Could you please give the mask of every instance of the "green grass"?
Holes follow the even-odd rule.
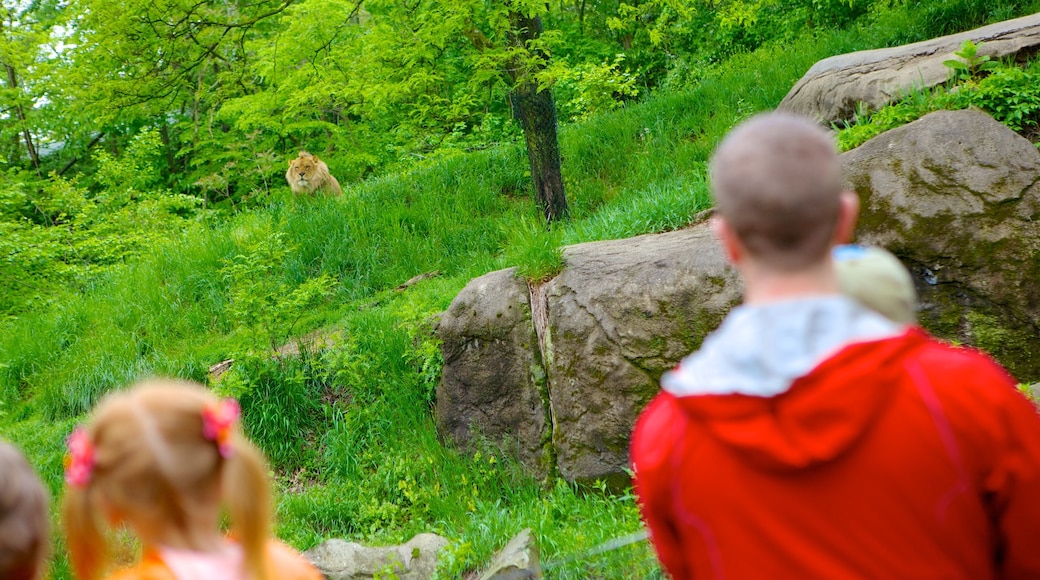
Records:
[[[520,528],[533,527],[552,578],[661,577],[646,542],[591,556],[586,552],[603,542],[641,528],[633,497],[531,478],[509,458],[488,447],[463,452],[443,443],[436,434],[431,409],[441,362],[429,319],[446,308],[469,279],[495,269],[514,266],[533,280],[560,271],[562,245],[676,229],[711,204],[704,173],[708,156],[727,129],[755,112],[772,108],[813,62],[834,54],[924,39],[952,20],[972,27],[993,12],[970,13],[984,2],[952,1],[929,4],[928,15],[945,14],[948,21],[925,20],[913,7],[897,6],[866,24],[843,31],[818,31],[726,61],[696,85],[561,130],[561,146],[572,219],[546,231],[528,190],[527,162],[519,145],[460,155],[348,187],[342,197],[295,200],[285,191],[275,193],[264,208],[219,220],[204,219],[95,282],[85,293],[59,293],[49,306],[0,324],[0,435],[19,443],[40,471],[55,497],[60,493],[62,441],[75,422],[107,391],[150,374],[170,374],[205,382],[208,365],[235,357],[234,371],[218,388],[242,397],[246,428],[273,460],[279,478],[278,534],[300,549],[334,536],[375,544],[400,542],[421,531],[437,531],[452,540],[443,572],[449,578],[482,565]],[[227,265],[248,257],[256,243],[277,235],[289,250],[269,264],[253,265],[274,300],[325,274],[335,281],[331,295],[293,320],[272,319],[278,328],[245,328],[230,297],[241,280],[224,275]],[[287,334],[290,321],[294,336],[322,327],[334,329],[336,347],[295,359],[273,360],[262,342]],[[442,274],[401,292],[392,289],[415,275],[435,271]],[[54,569],[56,579],[69,577],[59,544]]]

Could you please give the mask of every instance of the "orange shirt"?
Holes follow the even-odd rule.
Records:
[[[310,563],[295,551],[280,542],[272,540],[268,545],[268,554],[271,570],[271,577],[280,580],[321,580],[322,576]],[[140,562],[128,568],[120,570],[109,576],[107,580],[190,580],[187,578],[180,578],[170,569],[173,567],[164,562],[161,550],[146,547]],[[205,573],[195,576],[201,578],[219,577],[223,580],[233,580],[214,568],[214,574]]]

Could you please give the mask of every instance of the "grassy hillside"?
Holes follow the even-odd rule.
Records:
[[[581,555],[608,539],[638,531],[640,524],[633,497],[534,479],[492,448],[462,454],[439,441],[430,412],[441,359],[430,330],[431,320],[473,276],[517,264],[527,276],[539,277],[560,267],[560,245],[679,228],[710,202],[703,172],[708,155],[725,131],[745,117],[774,106],[814,61],[834,54],[919,40],[950,29],[1033,11],[1038,5],[992,6],[996,13],[976,9],[987,3],[947,2],[924,8],[892,8],[844,31],[806,32],[795,40],[729,59],[696,85],[562,130],[564,176],[574,218],[551,233],[544,231],[528,190],[527,164],[519,145],[462,155],[350,187],[341,198],[292,200],[286,187],[263,208],[218,219],[196,219],[131,263],[112,269],[83,293],[70,293],[0,326],[0,435],[22,446],[57,497],[60,493],[62,442],[74,423],[107,391],[145,375],[168,374],[206,382],[208,366],[231,357],[237,362],[215,388],[242,398],[247,429],[271,457],[280,482],[278,534],[301,549],[332,536],[373,543],[400,542],[421,531],[435,531],[453,540],[442,573],[449,578],[481,565],[521,527],[534,527],[550,577],[659,577],[652,553],[644,542],[590,557]],[[272,358],[272,347],[321,328],[330,348],[304,349],[300,357]],[[393,288],[420,273],[442,273],[398,293]],[[69,577],[60,546],[55,556],[55,577]]]

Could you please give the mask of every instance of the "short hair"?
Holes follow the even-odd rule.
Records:
[[[886,250],[879,247],[852,245],[842,245],[834,248],[833,253],[838,280],[842,291],[862,304],[896,322],[911,324],[916,321],[915,310],[917,302],[917,295],[911,274],[898,258]]]
[[[48,511],[48,495],[41,481],[22,455],[15,447],[0,440],[0,578],[10,579],[29,580],[40,577],[49,552],[50,530]]]
[[[823,260],[830,248],[839,212],[842,187],[840,161],[832,138],[819,126],[805,118],[783,113],[767,113],[752,118],[731,131],[718,147],[710,163],[710,175],[718,212],[730,226],[749,254],[771,268],[782,271],[796,271]]]

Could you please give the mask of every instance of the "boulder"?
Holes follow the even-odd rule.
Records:
[[[1040,357],[1036,357],[1040,324],[1040,153],[1034,145],[980,111],[940,111],[885,133],[842,155],[847,186],[856,191],[861,201],[861,216],[857,230],[859,242],[882,245],[902,259],[914,275],[920,298],[919,318],[925,327],[942,337],[978,346],[993,354],[1020,379],[1040,378]]]
[[[488,569],[480,576],[480,580],[532,580],[542,578],[538,546],[530,528],[526,528],[509,541],[505,547],[496,555]]]
[[[531,316],[529,289],[525,281],[517,277],[514,268],[489,273],[473,280],[458,294],[438,324],[436,331],[442,342],[443,372],[437,391],[436,415],[439,431],[461,445],[467,445],[477,436],[485,438],[513,453],[527,466],[542,475],[548,473],[552,462],[548,455],[549,425],[544,401],[545,373]]]
[[[438,393],[438,420],[444,433],[464,443],[479,431],[519,446],[522,460],[541,474],[556,472],[572,482],[598,479],[627,484],[629,436],[638,413],[659,389],[660,375],[698,345],[740,299],[742,288],[705,223],[680,231],[565,247],[565,270],[532,292],[510,269],[475,279],[456,299],[438,327],[444,345],[445,367]],[[1030,143],[980,111],[935,112],[909,125],[888,132],[841,156],[848,187],[860,194],[861,210],[857,242],[885,246],[912,271],[920,298],[918,317],[937,336],[986,349],[1022,381],[1040,379],[1040,154]]]
[[[510,268],[472,280],[455,299],[438,326],[445,363],[437,395],[438,429],[458,444],[467,445],[477,433],[517,451],[522,462],[542,476],[556,470],[568,480],[616,479],[627,482],[628,444],[632,424],[641,409],[657,391],[660,375],[696,347],[742,294],[738,280],[727,264],[705,223],[679,232],[570,246],[563,251],[567,267],[559,276],[532,292],[537,298],[534,311],[548,314],[532,317],[531,290]],[[546,326],[540,344],[535,326]]]
[[[432,577],[436,568],[438,552],[448,545],[448,541],[439,535],[427,533],[417,535],[406,543],[399,546],[381,547],[366,547],[359,544],[338,539],[331,539],[305,552],[304,556],[313,563],[327,580],[363,580],[378,577],[387,578],[391,577],[403,580],[426,580]]]
[[[548,303],[548,381],[553,419],[553,440],[559,473],[568,480],[617,479],[619,483],[627,482],[628,452],[631,429],[638,414],[658,391],[661,374],[698,347],[706,334],[715,329],[727,311],[741,299],[742,289],[734,271],[728,267],[721,249],[706,223],[673,233],[575,245],[564,249],[566,268],[545,287]]]
[[[830,57],[815,63],[794,86],[779,104],[778,109],[808,116],[826,124],[852,119],[860,102],[875,110],[906,95],[914,88],[930,88],[946,82],[951,76],[951,70],[942,64],[945,60],[957,58],[954,54],[966,39],[982,44],[978,55],[988,55],[995,59],[1010,57],[1025,60],[1040,51],[1040,13],[965,32],[898,47],[863,51]]]

